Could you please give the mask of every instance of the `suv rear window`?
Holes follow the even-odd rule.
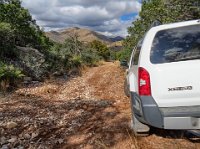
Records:
[[[200,59],[200,25],[191,25],[193,26],[188,26],[184,27],[171,29],[159,31],[156,35],[153,42],[152,46],[150,59],[153,64],[167,63],[174,62],[189,60]]]

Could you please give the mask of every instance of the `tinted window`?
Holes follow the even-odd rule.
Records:
[[[192,25],[194,26],[190,26],[165,30],[158,32],[155,37],[152,45],[151,56],[150,58],[151,62],[155,64],[162,63],[176,62],[180,61],[189,60],[200,59],[200,25]]]

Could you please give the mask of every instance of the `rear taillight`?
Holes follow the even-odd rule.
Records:
[[[148,72],[148,71],[141,67],[139,67],[138,74],[138,83],[139,95],[142,96],[151,96],[151,87],[150,80],[150,76]]]

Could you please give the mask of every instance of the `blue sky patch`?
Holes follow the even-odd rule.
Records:
[[[120,17],[120,19],[123,21],[125,21],[134,20],[132,19],[138,15],[138,13],[129,13],[131,14],[127,14]]]

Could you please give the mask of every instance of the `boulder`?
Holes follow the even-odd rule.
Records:
[[[28,47],[19,47],[19,46],[17,47],[19,56],[18,59],[20,60],[17,63],[20,68],[30,77],[37,80],[41,80],[41,79],[44,75],[46,71],[46,69],[44,65],[45,61],[45,56],[36,49],[35,49]]]

